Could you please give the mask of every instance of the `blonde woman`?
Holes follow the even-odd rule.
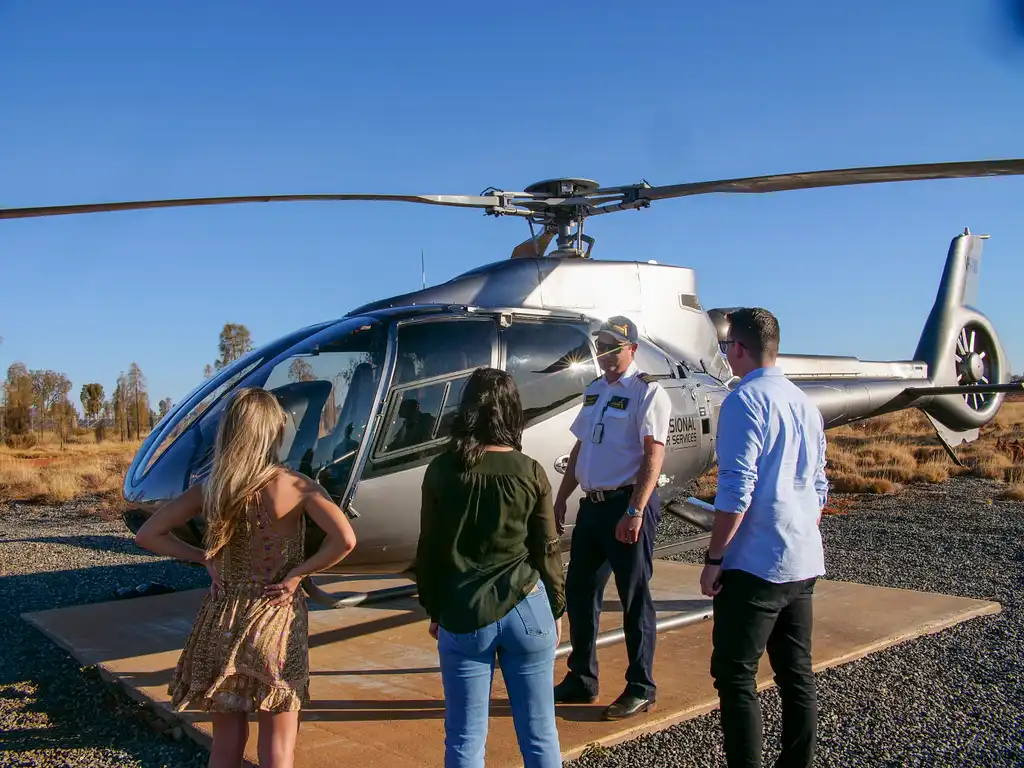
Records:
[[[205,565],[213,583],[200,608],[168,689],[176,712],[190,707],[213,713],[213,740],[209,766],[240,766],[248,734],[248,713],[258,712],[260,766],[292,767],[300,708],[308,702],[308,615],[300,579],[337,563],[355,547],[355,535],[344,514],[317,483],[276,463],[287,417],[273,394],[261,389],[243,389],[231,397],[218,428],[212,470],[205,484],[197,484],[149,518],[134,538],[137,544],[155,553]],[[201,514],[207,523],[203,550],[189,545],[174,536],[172,530]],[[324,543],[312,557],[304,559],[305,514],[326,532]]]

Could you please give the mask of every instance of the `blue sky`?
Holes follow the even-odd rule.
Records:
[[[1011,31],[1008,3],[971,0],[842,3],[379,3],[182,2],[164,3],[86,2],[0,4],[0,208],[145,198],[305,192],[478,193],[487,186],[521,189],[533,181],[562,175],[592,178],[608,186],[645,180],[656,184],[841,167],[1024,156],[1024,34]],[[419,287],[421,247],[426,253],[428,283],[440,282],[481,263],[502,259],[529,231],[522,220],[431,206],[365,202],[257,205],[115,213],[0,222],[0,367],[15,361],[66,372],[77,391],[90,380],[112,389],[118,373],[136,360],[148,378],[153,401],[187,394],[215,358],[218,333],[224,322],[245,323],[258,344],[365,302]],[[965,227],[988,234],[978,302],[999,330],[1015,371],[1023,371],[1024,177],[873,185],[761,195],[721,195],[660,202],[646,210],[590,219],[587,232],[597,238],[594,257],[651,259],[695,267],[704,306],[763,305],[780,316],[784,351],[900,360],[911,356],[932,301],[950,239]]]

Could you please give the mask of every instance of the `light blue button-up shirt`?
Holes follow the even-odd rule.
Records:
[[[825,574],[822,542],[817,521],[827,499],[828,485],[824,470],[826,445],[822,415],[806,395],[776,367],[764,367],[747,374],[725,399],[720,410],[717,439],[718,485],[715,510],[745,515],[724,554],[722,569],[739,569],[774,583],[802,580]]]

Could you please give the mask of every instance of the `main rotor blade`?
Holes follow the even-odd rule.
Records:
[[[105,203],[6,209],[0,209],[0,219],[8,219],[154,208],[181,207],[261,202],[308,201],[346,201],[353,200],[376,201],[397,201],[449,206],[486,208],[503,204],[501,198],[494,196],[436,195],[353,194],[276,195],[198,198]]]
[[[653,200],[719,192],[728,193],[760,193],[846,185],[903,181],[1014,175],[1024,174],[1024,159],[991,160],[860,168],[807,172],[652,187],[638,188],[636,194],[642,199]],[[607,194],[609,190],[599,189],[595,194]]]

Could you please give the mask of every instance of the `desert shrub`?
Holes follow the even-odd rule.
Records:
[[[917,472],[915,468],[899,466],[883,466],[879,468],[864,470],[863,475],[868,478],[881,479],[887,480],[896,483],[906,483],[913,482]]]
[[[914,456],[917,462],[921,463],[940,462],[948,458],[944,449],[940,446],[920,446],[913,449]]]
[[[936,461],[930,461],[921,464],[912,475],[911,482],[936,483],[941,483],[947,481],[950,476],[950,467],[948,463],[944,464]]]
[[[864,493],[887,494],[896,492],[900,486],[885,477],[865,477],[859,474],[847,473],[837,473],[830,478],[832,490],[842,493]]]
[[[1004,475],[1002,479],[1006,482],[1014,486],[1019,486],[1024,487],[1024,466],[1018,465],[1007,467],[1004,471]]]
[[[8,448],[15,450],[23,450],[35,447],[37,443],[37,438],[33,433],[26,434],[11,434],[6,437],[4,441]]]

